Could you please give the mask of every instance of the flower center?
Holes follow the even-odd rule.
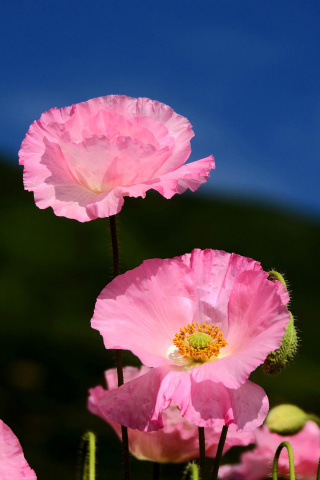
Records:
[[[191,358],[198,362],[205,362],[209,360],[214,356],[218,356],[221,348],[227,345],[227,343],[224,339],[223,336],[218,327],[203,323],[199,325],[198,322],[194,323],[193,322],[180,329],[180,333],[176,333],[173,342],[182,356],[187,359]]]

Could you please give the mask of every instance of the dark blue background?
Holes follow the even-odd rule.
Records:
[[[320,215],[319,176],[320,79],[319,64],[319,31],[320,7],[317,1],[279,1],[147,0],[136,1],[12,0],[1,7],[0,149],[5,153],[14,157],[29,126],[44,111],[54,106],[61,107],[102,95],[117,94],[149,97],[168,104],[191,121],[196,135],[192,142],[192,161],[213,154],[216,160],[217,168],[210,181],[201,191],[260,198],[308,214]]]

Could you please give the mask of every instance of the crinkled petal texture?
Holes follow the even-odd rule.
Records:
[[[106,348],[119,348],[131,350],[146,365],[155,369],[123,386],[117,392],[111,392],[99,401],[107,416],[119,423],[146,431],[162,428],[161,412],[173,402],[180,407],[182,416],[196,425],[210,427],[218,424],[237,425],[240,430],[251,430],[261,424],[268,410],[268,403],[263,389],[247,381],[251,372],[263,362],[269,353],[279,347],[290,317],[286,305],[289,299],[281,282],[268,280],[268,274],[263,271],[259,263],[251,259],[220,251],[195,249],[191,254],[164,260],[157,259],[145,261],[141,266],[114,279],[102,292],[98,298],[91,326],[101,332]],[[201,363],[183,357],[173,343],[174,335],[191,322],[196,322],[219,327],[227,344],[217,355]],[[124,401],[123,405],[116,399],[117,395]],[[107,399],[112,396],[114,404]],[[136,398],[136,403],[129,398]],[[137,407],[143,404],[144,408]]]
[[[237,465],[226,465],[221,467],[219,471],[219,477],[225,480],[260,480],[271,476],[272,472],[272,463],[275,452],[280,443],[284,441],[289,441],[293,449],[295,469],[296,476],[301,480],[312,480],[316,478],[320,454],[320,432],[318,427],[314,422],[308,421],[302,430],[295,435],[287,436],[282,436],[270,432],[266,425],[254,432],[256,439],[256,447],[253,451],[246,452],[241,455],[241,463]],[[287,477],[289,473],[288,455],[286,449],[283,449],[280,455],[278,466],[278,474],[282,477]]]
[[[24,456],[22,448],[17,438],[9,427],[0,419],[0,480],[36,480],[36,474],[29,466]]]
[[[138,430],[128,429],[129,443],[130,452],[137,458],[141,460],[148,460],[163,463],[175,463],[184,462],[199,456],[198,430],[196,426],[185,420],[181,415],[179,410],[176,405],[172,404],[162,413],[162,420],[164,428],[158,431],[147,433]],[[107,392],[101,387],[95,387],[89,391],[88,407],[91,412],[99,416],[109,423],[121,440],[121,426],[104,415],[98,400]],[[240,433],[230,430],[224,449],[224,453],[230,448],[235,445],[247,445],[254,442],[254,437],[252,433]],[[206,448],[206,454],[211,457],[215,457],[221,432],[221,428],[208,428],[205,430]],[[125,383],[146,373],[150,370],[142,365],[141,369],[130,367],[124,367],[124,377]],[[117,377],[115,368],[105,372],[105,374],[109,390],[116,388],[117,384]]]
[[[184,372],[175,367],[166,366],[152,369],[147,373],[101,396],[98,401],[101,410],[106,417],[125,426],[147,432],[156,431],[164,427],[162,412],[173,403],[179,407],[182,417],[197,426],[215,428],[227,425],[241,432],[249,432],[261,425],[267,415],[269,407],[267,396],[262,388],[248,380],[239,389],[228,389],[221,383],[216,383],[209,380],[198,383],[193,381],[190,372]]]
[[[191,152],[190,141],[194,134],[187,119],[177,114],[167,105],[145,98],[133,98],[117,95],[109,95],[60,109],[54,108],[46,112],[30,126],[19,152],[20,164],[24,165],[24,184],[26,189],[34,192],[35,202],[39,208],[52,207],[56,215],[72,218],[82,222],[101,217],[108,217],[119,212],[124,202],[123,196],[145,197],[147,189],[155,189],[166,198],[171,198],[174,194],[184,192],[187,188],[194,191],[208,179],[210,170],[215,166],[213,156],[183,166]]]

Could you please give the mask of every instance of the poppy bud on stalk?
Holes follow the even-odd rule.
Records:
[[[271,432],[276,433],[282,435],[291,435],[295,434],[301,430],[304,426],[306,422],[309,418],[308,414],[298,407],[294,405],[288,404],[282,404],[271,409],[268,415],[266,420],[266,424]]]
[[[285,334],[282,339],[281,345],[276,351],[270,352],[263,364],[263,370],[265,374],[272,375],[276,375],[292,360],[295,355],[297,350],[297,346],[298,342],[297,335],[294,323],[294,318],[290,311],[290,320],[286,326]],[[272,280],[278,280],[284,285],[287,291],[287,287],[283,277],[281,274],[275,271],[270,271],[269,274]]]

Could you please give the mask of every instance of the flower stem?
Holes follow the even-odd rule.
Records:
[[[116,221],[116,216],[114,215],[109,217],[110,227],[111,240],[112,244],[113,262],[113,274],[114,278],[119,275],[120,271],[119,266],[119,251],[117,234]],[[130,480],[129,457],[129,449],[128,434],[127,427],[121,425],[122,439],[123,450],[124,472],[124,476],[125,480]],[[116,356],[116,360],[118,383],[118,387],[124,383],[123,378],[122,356],[122,352],[119,348],[115,350]]]
[[[159,480],[160,478],[160,464],[157,462],[153,462],[153,480]]]
[[[212,473],[212,480],[217,480],[218,478],[218,473],[222,455],[225,442],[228,430],[228,426],[224,425],[222,429],[218,446],[216,456],[214,461],[214,465]]]
[[[280,455],[281,451],[285,446],[288,452],[289,462],[289,476],[290,480],[295,480],[295,473],[294,464],[293,451],[291,446],[289,442],[285,441],[278,446],[278,447],[275,454],[273,462],[272,473],[272,480],[278,480],[278,462]]]
[[[205,438],[204,427],[198,427],[199,441],[199,447],[200,467],[200,475],[203,480],[205,479]]]

